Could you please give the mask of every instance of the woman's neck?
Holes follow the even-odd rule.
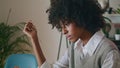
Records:
[[[83,41],[83,46],[85,46],[90,39],[93,35],[93,34],[87,31],[84,31],[82,38],[81,36],[82,43]]]

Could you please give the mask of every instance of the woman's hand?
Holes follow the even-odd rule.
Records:
[[[31,38],[35,38],[33,37],[37,36],[37,32],[35,26],[30,22],[28,22],[25,26],[23,32],[28,36]]]

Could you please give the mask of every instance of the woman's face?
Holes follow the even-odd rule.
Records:
[[[64,22],[65,23],[61,24],[62,32],[66,37],[68,40],[74,43],[75,42],[80,38],[82,37],[84,30],[84,29],[77,26],[74,22],[70,23]]]

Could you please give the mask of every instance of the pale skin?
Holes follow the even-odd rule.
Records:
[[[79,39],[81,39],[82,40],[84,45],[87,43],[90,38],[91,38],[92,34],[83,28],[77,27],[75,23],[73,22],[69,24],[66,23],[62,24],[61,25],[62,33],[66,36],[68,40],[74,43],[75,42]],[[42,51],[41,46],[39,42],[36,29],[34,25],[30,22],[28,22],[25,26],[23,32],[29,36],[31,40],[33,45],[32,44],[34,52],[38,62],[38,65],[41,66],[46,60],[46,59]]]

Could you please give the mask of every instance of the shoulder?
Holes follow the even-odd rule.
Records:
[[[102,64],[103,62],[106,58],[107,57],[112,56],[114,57],[117,56],[115,55],[120,56],[120,53],[117,47],[112,41],[107,38],[103,38],[101,42],[100,43],[100,47],[98,53],[101,54],[101,60]]]
[[[116,43],[114,43],[109,39],[105,37],[101,40],[100,45],[101,46],[100,49],[103,49],[101,50],[106,51],[117,50],[118,52],[118,49],[116,45],[114,44]]]
[[[119,52],[118,48],[117,47],[112,41],[105,37],[100,41],[100,42],[96,50],[96,54],[100,56],[99,57],[105,58],[108,53],[114,50],[118,52]]]

